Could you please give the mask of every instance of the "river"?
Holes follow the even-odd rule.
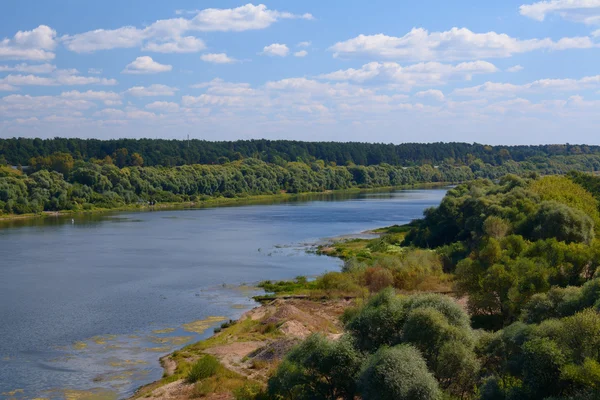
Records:
[[[132,394],[137,387],[161,378],[162,372],[158,358],[187,343],[208,337],[219,321],[207,317],[237,318],[254,305],[250,298],[257,291],[251,286],[262,280],[288,279],[300,275],[313,276],[340,268],[340,260],[308,253],[305,249],[323,239],[390,225],[406,223],[421,216],[424,209],[439,204],[446,190],[432,189],[344,195],[329,194],[295,201],[261,205],[110,214],[23,221],[0,227],[0,398],[30,399],[35,398],[84,398],[91,393],[98,398],[122,398]]]

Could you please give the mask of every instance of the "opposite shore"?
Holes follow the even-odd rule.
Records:
[[[319,192],[287,193],[283,192],[278,194],[256,195],[229,198],[225,197],[214,197],[206,200],[191,202],[158,203],[154,205],[136,204],[113,208],[97,208],[90,210],[80,210],[46,211],[39,213],[17,214],[0,214],[0,228],[2,228],[4,222],[23,220],[41,219],[96,214],[105,214],[119,212],[139,212],[161,210],[172,210],[194,208],[223,207],[227,206],[248,205],[256,205],[267,204],[271,202],[299,201],[313,197],[318,196],[384,192],[394,190],[401,190],[444,187],[458,182],[436,182],[434,183],[424,183],[396,186],[391,186],[372,188],[355,188],[335,190],[330,190]]]

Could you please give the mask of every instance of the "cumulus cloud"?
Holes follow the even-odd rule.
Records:
[[[311,46],[312,44],[312,42],[310,41],[304,41],[297,44],[297,47],[303,48],[307,48]]]
[[[234,58],[229,57],[227,54],[223,53],[214,53],[210,54],[205,54],[201,56],[201,60],[205,61],[206,62],[217,64],[229,64],[237,62],[238,61]]]
[[[141,86],[132,87],[125,92],[127,94],[136,97],[146,97],[169,96],[174,96],[177,90],[179,89],[165,85],[159,84],[154,84],[147,87]]]
[[[506,71],[511,73],[515,73],[523,70],[525,68],[520,65],[516,65],[507,69]]]
[[[600,24],[600,0],[550,0],[546,1],[541,1],[531,4],[520,5],[520,14],[538,21],[544,21],[547,16],[551,14],[555,14],[565,19],[590,25],[593,24]]]
[[[79,76],[77,70],[56,70],[49,76],[41,76],[30,74],[26,75],[20,74],[10,74],[4,78],[0,79],[0,83],[16,86],[58,86],[63,85],[67,86],[88,85],[100,85],[109,86],[116,85],[117,81],[114,79],[95,77]]]
[[[520,85],[508,83],[501,83],[487,82],[481,85],[467,88],[463,88],[454,90],[453,94],[460,96],[479,97],[510,97],[520,95],[524,93],[535,93],[553,91],[575,91],[593,88],[600,87],[600,75],[590,76],[579,79],[543,79]]]
[[[117,93],[113,92],[101,91],[95,91],[89,90],[85,92],[75,91],[70,91],[61,93],[60,97],[64,98],[73,99],[91,100],[96,101],[101,101],[112,105],[121,103],[121,95]]]
[[[268,46],[265,46],[262,53],[261,54],[269,56],[272,56],[285,57],[289,54],[289,50],[288,46],[284,44],[275,43]]]
[[[44,64],[40,64],[34,65],[22,63],[23,64],[12,65],[14,66],[4,65],[0,65],[0,72],[16,72],[38,74],[48,74],[56,70],[56,66],[48,63]]]
[[[429,32],[422,28],[414,28],[402,37],[393,37],[382,34],[372,35],[360,35],[352,39],[337,43],[330,48],[335,57],[372,57],[388,59],[421,61],[438,60],[447,60],[452,61],[461,60],[510,57],[515,54],[524,53],[536,50],[559,50],[592,48],[596,44],[588,37],[581,37],[563,38],[556,41],[549,38],[523,40],[494,32],[480,33],[475,33],[466,28],[456,28],[443,32]]]
[[[455,65],[434,62],[420,63],[407,66],[403,66],[394,62],[383,62],[385,63],[374,62],[363,65],[360,69],[352,69],[340,70],[332,73],[321,75],[319,78],[338,81],[351,81],[361,83],[367,82],[390,83],[402,85],[404,90],[409,90],[414,86],[423,86],[439,84],[444,84],[451,80],[470,80],[473,75],[493,73],[499,71],[494,65],[485,61],[476,61],[474,62],[466,62]]]
[[[197,38],[189,35],[188,37],[178,38],[165,42],[150,42],[145,45],[142,50],[151,52],[166,53],[193,53],[201,51],[205,49],[206,45],[203,40]]]
[[[14,86],[7,83],[4,83],[0,82],[0,91],[15,91],[19,90],[18,88]]]
[[[5,38],[0,41],[0,59],[24,60],[41,61],[45,61],[54,59],[55,55],[53,51],[56,46],[56,31],[45,25],[41,25],[30,31],[18,31],[12,39]]]
[[[187,32],[237,32],[264,29],[283,19],[313,19],[312,15],[308,14],[300,15],[268,9],[265,5],[258,5],[248,4],[237,8],[223,9],[211,8],[197,11],[193,17],[188,19],[183,17],[161,20],[155,22],[145,28],[127,26],[111,30],[100,29],[73,35],[65,35],[61,39],[69,50],[80,53],[92,52],[117,48],[132,48],[144,45],[144,50],[159,52],[191,52],[204,50],[205,46],[201,40],[190,36],[184,37]]]
[[[62,98],[57,96],[42,96],[20,95],[13,94],[0,99],[0,116],[18,118],[30,118],[47,114],[76,116],[81,115],[81,111],[87,110],[95,107],[94,103],[86,100]]]
[[[445,97],[442,91],[438,90],[430,89],[432,90],[421,91],[416,93],[415,96],[419,98],[430,98],[438,101],[442,101],[446,98]]]
[[[151,57],[147,56],[139,57],[131,63],[126,66],[122,73],[129,74],[152,74],[164,72],[168,72],[172,70],[172,65],[165,65],[154,61]]]
[[[164,102],[158,101],[146,105],[145,108],[151,110],[153,110],[159,112],[164,112],[171,113],[176,112],[180,110],[179,104],[172,102]]]
[[[294,55],[296,57],[302,58],[307,56],[308,54],[309,53],[305,50],[303,50],[301,51],[295,52]]]

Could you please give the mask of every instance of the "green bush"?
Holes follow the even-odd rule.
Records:
[[[425,361],[417,349],[409,345],[401,345],[393,348],[382,348],[370,358],[361,373],[359,385],[363,400],[438,400],[441,394],[437,381],[428,370]]]
[[[351,335],[355,338],[357,347],[361,350],[371,352],[375,352],[379,347],[393,345],[399,343],[401,338],[401,328],[405,314],[405,306],[403,301],[397,297],[393,289],[385,289],[375,296],[346,324],[346,328]]]
[[[337,341],[331,341],[319,334],[310,337],[292,350],[287,356],[273,377],[269,381],[268,392],[273,398],[332,399],[354,399],[356,392],[356,382],[363,360],[362,355],[356,351],[350,337],[344,337]]]
[[[216,374],[220,365],[219,361],[212,355],[205,355],[198,360],[195,364],[193,364],[185,380],[189,383],[194,383],[213,376]]]

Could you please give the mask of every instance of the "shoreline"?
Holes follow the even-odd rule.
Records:
[[[439,188],[454,184],[454,182],[432,182],[428,183],[370,188],[355,188],[335,190],[329,190],[321,192],[287,193],[256,195],[241,197],[230,198],[222,197],[215,197],[205,200],[195,202],[161,203],[153,206],[143,205],[129,205],[121,207],[107,209],[101,208],[89,210],[81,210],[73,211],[69,210],[57,211],[45,211],[41,213],[31,214],[10,214],[4,215],[0,214],[0,229],[3,223],[25,220],[41,220],[51,218],[65,218],[69,216],[92,215],[96,215],[127,212],[142,212],[217,207],[221,207],[241,205],[259,205],[271,201],[293,201],[314,196],[353,194],[391,191],[396,190]]]

